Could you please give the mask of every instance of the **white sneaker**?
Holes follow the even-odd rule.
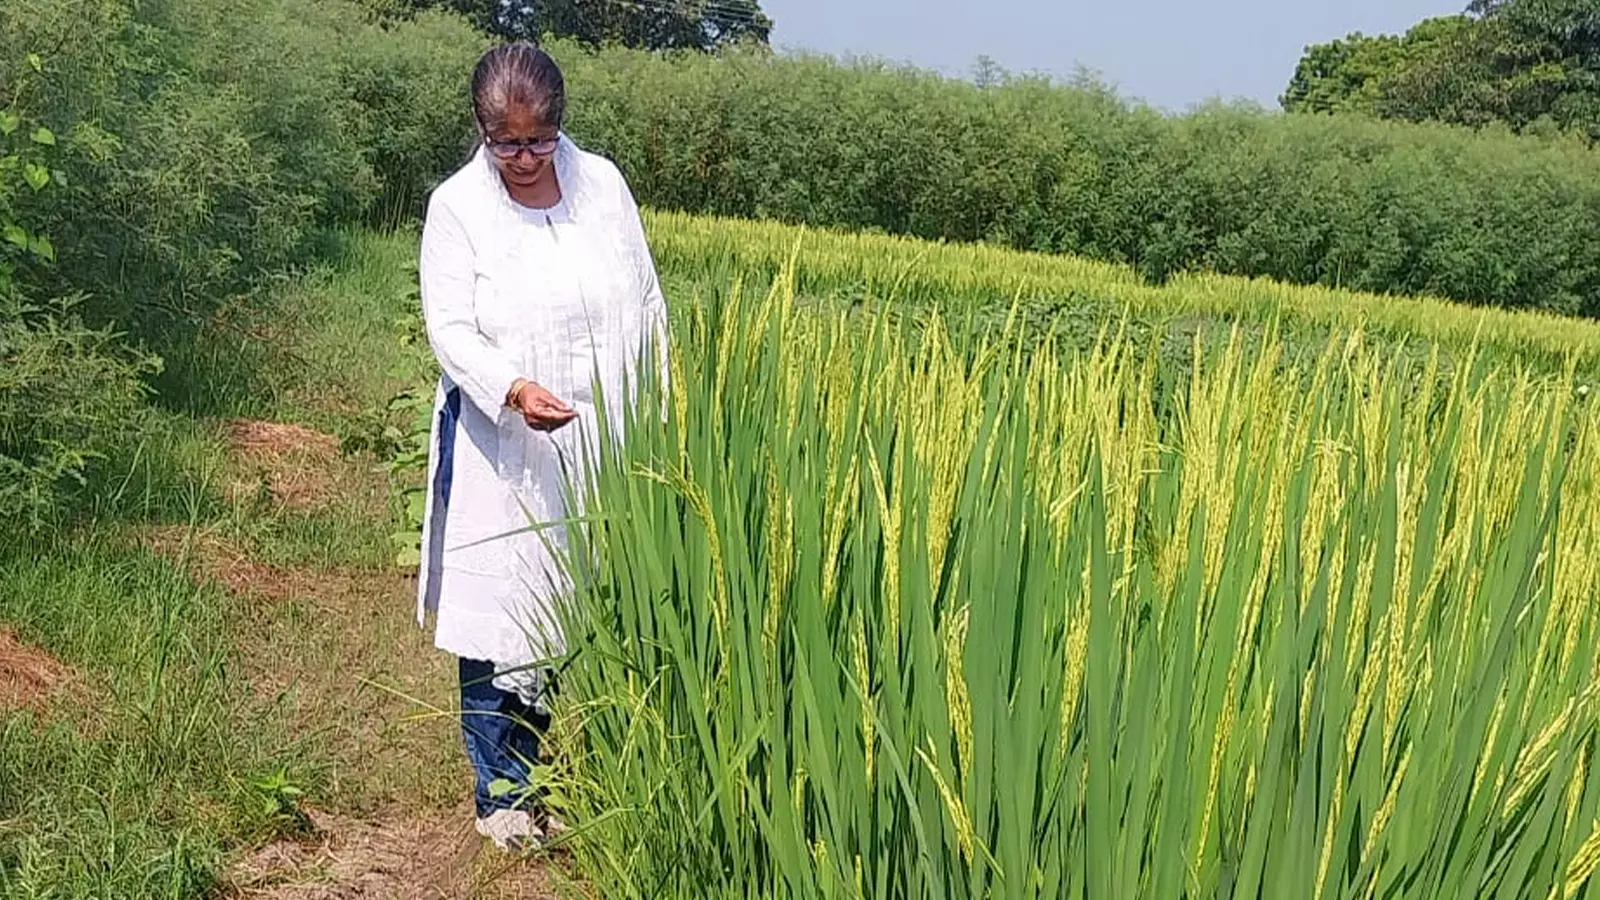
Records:
[[[519,850],[527,848],[536,843],[542,836],[534,825],[531,815],[523,810],[501,809],[495,811],[488,816],[476,819],[476,829],[480,835],[491,839],[499,848],[507,850]]]
[[[541,833],[541,840],[557,840],[564,836],[569,830],[567,825],[560,819],[546,812],[535,818],[536,827]]]

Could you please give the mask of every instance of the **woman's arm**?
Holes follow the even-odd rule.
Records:
[[[475,312],[475,271],[472,248],[457,215],[435,197],[430,199],[422,235],[419,271],[424,321],[430,344],[444,372],[488,418],[497,420],[505,408],[508,394],[521,374],[508,358],[479,332]]]
[[[637,281],[649,331],[649,338],[654,344],[662,394],[665,398],[670,380],[669,344],[670,340],[668,310],[637,204],[626,182],[619,173],[617,177],[621,195],[620,200],[625,236],[631,250]]]

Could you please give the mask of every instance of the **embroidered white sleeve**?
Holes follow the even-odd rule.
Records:
[[[625,179],[619,174],[620,208],[626,233],[632,252],[633,264],[645,313],[648,332],[647,337],[653,344],[652,350],[656,355],[660,388],[664,402],[670,383],[669,347],[670,341],[668,310],[638,206]]]
[[[424,319],[429,341],[446,375],[463,390],[469,400],[491,419],[498,419],[504,408],[506,394],[520,373],[510,360],[479,332],[474,307],[475,276],[472,247],[456,214],[435,198],[430,200],[422,235],[419,271]]]

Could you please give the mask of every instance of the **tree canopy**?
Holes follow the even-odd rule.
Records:
[[[1359,34],[1308,48],[1280,102],[1287,111],[1316,113],[1355,112],[1415,121],[1432,120],[1471,125],[1504,122],[1513,128],[1570,129],[1600,138],[1600,0],[1475,0],[1463,14],[1425,20],[1402,36],[1367,36]]]
[[[485,31],[507,39],[535,39],[544,35],[569,38],[591,45],[614,43],[636,48],[710,50],[727,44],[743,42],[767,43],[773,22],[761,11],[758,0],[377,0],[382,3],[397,4],[409,10],[425,7],[443,8],[462,14]]]

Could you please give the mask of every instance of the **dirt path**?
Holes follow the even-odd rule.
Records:
[[[482,839],[461,823],[470,821],[470,803],[452,810],[399,812],[371,819],[351,818],[312,811],[317,836],[303,841],[279,841],[237,862],[230,874],[230,897],[275,900],[441,900],[473,897],[527,900],[559,897],[548,869],[487,849]]]
[[[237,620],[240,662],[259,704],[289,718],[297,737],[329,763],[316,780],[320,788],[305,808],[311,827],[305,837],[279,841],[239,858],[229,871],[226,897],[274,900],[434,900],[438,898],[552,898],[560,896],[556,861],[523,862],[496,850],[473,831],[469,776],[453,719],[427,710],[448,710],[455,704],[453,661],[437,651],[412,619],[416,583],[400,570],[272,565],[255,557],[246,540],[222,532],[164,528],[144,535],[148,546],[187,565],[195,578],[217,582],[239,601]],[[235,494],[265,491],[281,508],[304,511],[336,504],[383,502],[383,477],[341,457],[333,438],[296,427],[257,422],[233,422],[226,427],[235,470],[228,474]]]

